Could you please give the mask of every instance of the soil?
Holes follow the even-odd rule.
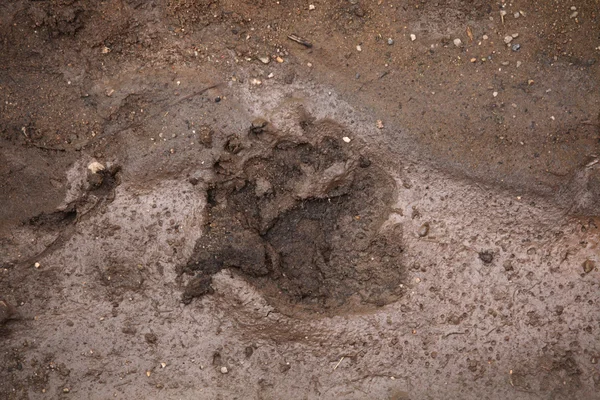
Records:
[[[71,398],[352,399],[597,399],[600,388],[598,229],[600,210],[600,2],[591,0],[573,3],[469,0],[412,1],[112,0],[10,0],[0,3],[0,392],[5,399]]]

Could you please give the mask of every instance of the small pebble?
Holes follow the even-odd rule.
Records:
[[[460,47],[462,44],[462,43],[461,39],[457,38],[453,40],[453,42],[456,47]]]
[[[425,222],[427,223],[422,224],[418,231],[418,236],[420,237],[424,237],[428,235],[430,228],[430,227],[429,223]]]
[[[479,252],[479,257],[483,263],[488,264],[490,264],[493,260],[493,255],[490,251]]]
[[[519,18],[520,17],[520,13],[518,12],[516,12],[513,14],[514,18]]]
[[[410,37],[411,41],[415,41],[416,39],[416,35],[414,34],[410,34]]]
[[[309,4],[309,10],[315,10],[316,6],[315,8],[315,5],[311,4],[310,6]]]
[[[343,137],[342,140],[346,143],[350,143],[351,141],[352,140],[348,137]]]
[[[388,45],[392,45],[394,44],[394,40],[392,38],[388,38],[387,41]]]
[[[94,174],[99,172],[105,170],[105,167],[100,163],[96,161],[95,161],[91,163],[90,163],[87,168]]]
[[[221,101],[221,97],[219,96],[217,96],[214,101],[216,102],[214,103],[219,103]]]
[[[220,368],[220,372],[223,374],[227,374],[228,372],[228,371],[227,367],[224,366]]]
[[[519,33],[515,33],[511,34],[512,37],[515,38],[519,37]]]
[[[498,92],[496,91],[493,92],[493,97],[497,97],[498,96]]]
[[[514,51],[515,52],[520,50],[521,46],[520,44],[514,44],[512,47],[512,51]]]
[[[281,57],[277,56],[276,59],[277,62],[279,63],[283,63],[284,61]]]
[[[488,40],[489,39],[488,35],[483,35],[483,40]]]
[[[504,37],[504,42],[508,44],[513,40],[513,37],[509,35],[508,35]]]
[[[257,58],[264,64],[268,64],[270,62],[270,58],[267,56],[262,56]]]
[[[506,66],[507,66],[511,63],[507,61],[503,61],[502,63],[501,61],[501,65]]]
[[[576,11],[574,11],[570,16],[571,19],[573,19],[577,17],[578,16],[578,12]]]
[[[573,11],[577,10],[577,7],[576,6],[572,6],[571,5],[570,10]]]
[[[588,274],[589,273],[594,270],[595,266],[595,265],[594,261],[587,259],[582,265],[584,273]]]
[[[35,269],[40,268],[41,264],[38,262],[37,261],[34,265],[34,267],[37,268]]]
[[[362,51],[362,47],[359,45],[357,45],[356,48],[357,51],[361,52]]]
[[[516,65],[518,69],[522,64],[522,62],[521,61],[517,61]]]
[[[384,127],[383,122],[381,120],[377,120],[376,123],[376,127],[379,129],[383,129]]]

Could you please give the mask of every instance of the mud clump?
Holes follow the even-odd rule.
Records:
[[[206,222],[202,237],[197,241],[193,254],[181,272],[195,275],[184,290],[183,302],[190,302],[192,298],[209,293],[210,276],[224,268],[235,269],[264,292],[268,298],[293,304],[314,305],[327,308],[341,306],[351,298],[362,303],[382,305],[394,300],[400,295],[399,289],[404,270],[401,262],[402,248],[402,231],[399,225],[386,225],[395,188],[394,181],[380,169],[369,162],[341,140],[343,127],[328,121],[304,124],[304,135],[283,135],[273,132],[229,138],[225,143],[223,151],[214,166],[215,177],[207,192]]]

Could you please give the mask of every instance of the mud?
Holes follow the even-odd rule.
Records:
[[[306,3],[298,1],[33,1],[13,0],[0,3],[0,396],[9,399],[85,398],[90,399],[231,399],[596,399],[600,387],[598,227],[600,105],[597,25],[600,12],[597,0],[563,4],[553,2],[421,1],[338,1]],[[515,33],[519,51],[507,47],[503,37]],[[312,43],[310,48],[288,38],[292,33]]]
[[[214,179],[208,182],[206,220],[204,229],[183,272],[197,274],[184,291],[184,301],[189,303],[196,294],[206,294],[208,278],[224,268],[238,268],[271,298],[283,294],[290,303],[312,304],[319,309],[340,306],[353,296],[357,302],[385,305],[398,297],[404,269],[401,259],[402,249],[402,227],[398,224],[384,226],[389,217],[395,189],[394,181],[366,157],[353,150],[356,145],[344,142],[345,129],[331,121],[314,121],[307,117],[299,123],[302,130],[297,136],[284,135],[262,123],[258,132],[254,123],[247,134],[228,138],[214,166]]]

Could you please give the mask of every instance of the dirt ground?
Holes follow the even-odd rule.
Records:
[[[0,3],[0,389],[2,399],[600,399],[600,269],[600,1],[368,0],[5,0]]]

